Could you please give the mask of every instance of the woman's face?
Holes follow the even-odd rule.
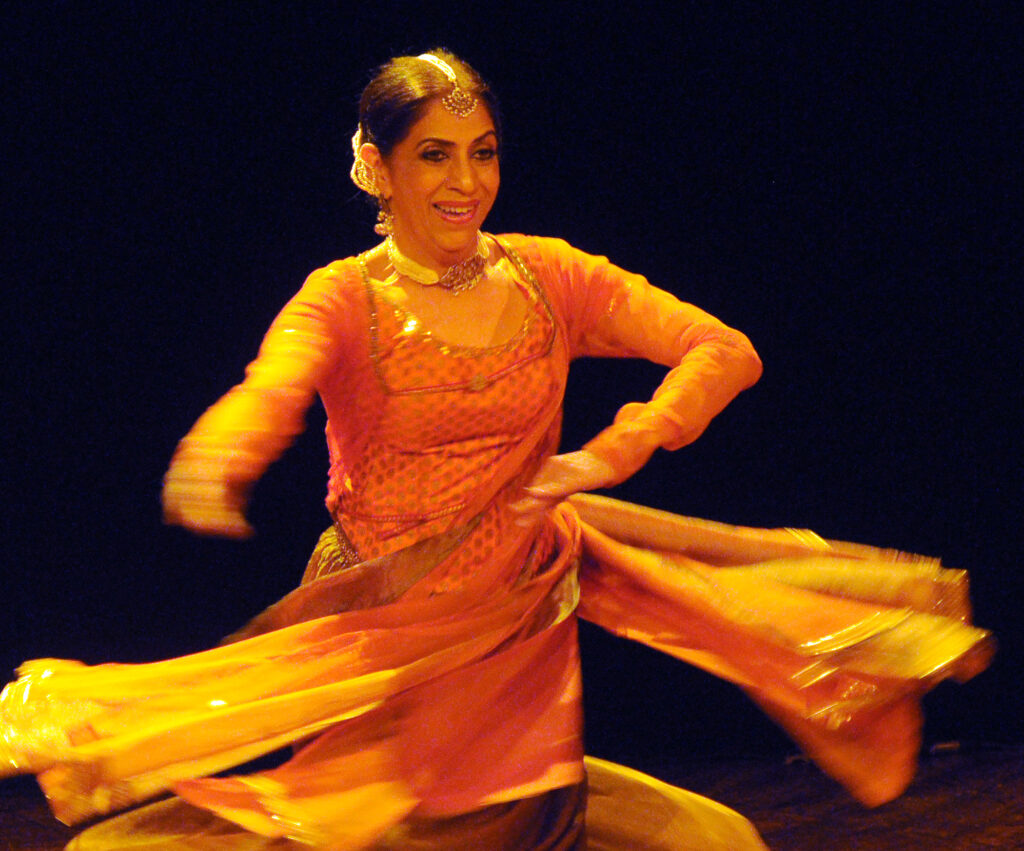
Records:
[[[380,165],[380,188],[389,202],[393,217],[394,239],[400,250],[412,259],[438,272],[472,255],[476,248],[477,234],[493,205],[500,183],[497,136],[492,118],[482,102],[468,117],[458,118],[447,111],[439,100],[435,100]]]

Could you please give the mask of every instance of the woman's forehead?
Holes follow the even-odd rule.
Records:
[[[457,143],[469,143],[483,138],[489,133],[496,133],[496,129],[488,109],[483,103],[478,101],[477,108],[468,116],[461,118],[454,115],[445,108],[438,98],[429,103],[422,116],[413,124],[405,141],[415,146],[428,139],[435,139]]]

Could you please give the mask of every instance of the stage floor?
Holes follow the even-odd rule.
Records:
[[[900,799],[872,811],[862,808],[815,768],[800,759],[768,759],[732,760],[699,765],[643,766],[664,779],[727,804],[752,819],[773,851],[892,851],[1024,848],[1024,746],[969,745],[936,749],[922,759],[920,771],[912,786]],[[1,851],[57,851],[75,834],[52,819],[34,781],[19,778],[0,784],[0,845]]]

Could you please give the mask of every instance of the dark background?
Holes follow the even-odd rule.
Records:
[[[294,585],[327,518],[322,502],[326,471],[322,412],[310,412],[308,432],[258,486],[250,515],[260,534],[245,544],[202,539],[160,525],[160,479],[176,442],[201,412],[239,378],[271,319],[311,269],[370,246],[372,214],[347,177],[358,94],[373,67],[391,55],[447,46],[479,68],[503,97],[507,131],[502,191],[488,229],[556,235],[636,271],[748,333],[764,358],[766,376],[718,419],[696,445],[656,459],[617,494],[646,504],[745,525],[811,527],[823,535],[932,554],[972,572],[977,620],[998,632],[1003,648],[991,670],[963,688],[943,686],[928,699],[928,738],[1020,742],[1020,485],[1019,220],[1010,207],[1020,188],[1020,29],[1010,4],[683,4],[672,13],[594,4],[360,4],[249,3],[231,12],[203,4],[34,2],[6,6],[3,39],[6,136],[2,141],[7,254],[3,477],[3,669],[36,656],[141,661],[205,648]],[[783,749],[785,742],[736,690],[652,652],[584,630],[589,749],[636,764],[696,752],[719,754]],[[607,423],[619,405],[653,390],[660,370],[604,360],[575,366],[567,403],[565,446],[575,448]]]

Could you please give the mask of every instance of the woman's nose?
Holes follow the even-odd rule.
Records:
[[[473,165],[470,161],[459,158],[452,159],[452,167],[448,177],[449,186],[465,193],[470,193],[475,189],[477,182],[477,176]]]

